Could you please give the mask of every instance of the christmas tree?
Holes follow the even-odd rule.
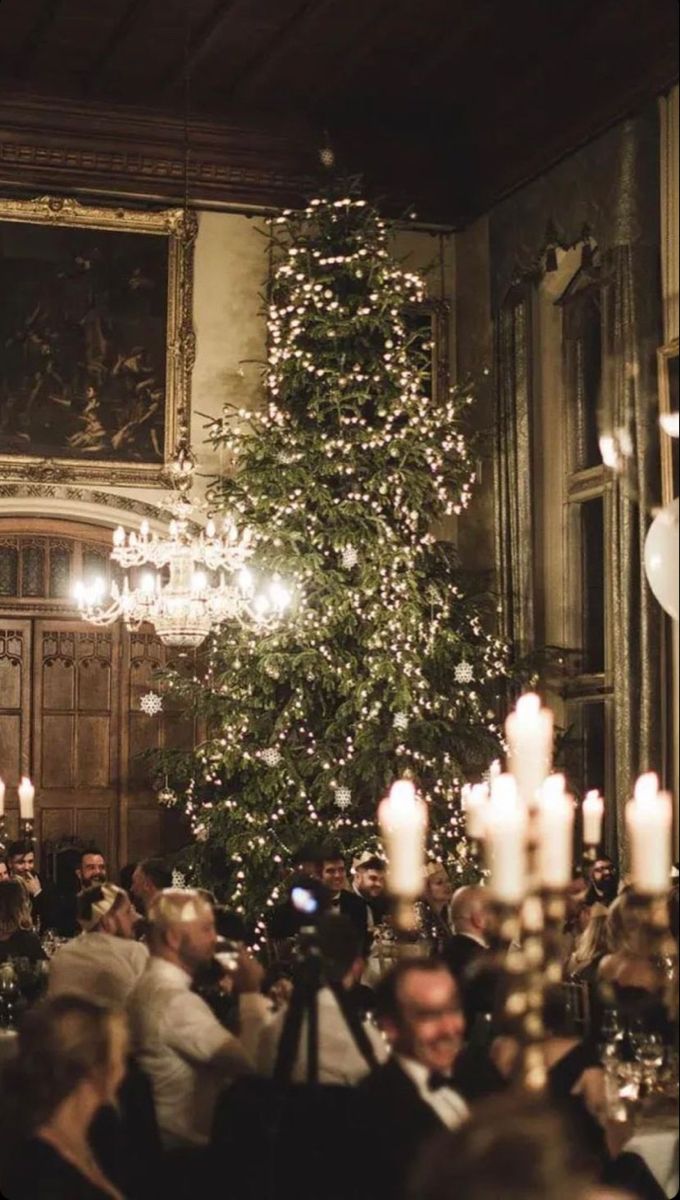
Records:
[[[268,304],[267,403],[260,412],[226,410],[209,433],[234,468],[212,486],[211,504],[254,532],[258,570],[277,575],[294,596],[290,616],[270,634],[226,624],[210,642],[205,668],[191,679],[171,678],[170,684],[203,715],[210,735],[189,762],[175,763],[196,841],[191,854],[194,878],[214,887],[210,864],[219,861],[230,869],[226,899],[252,916],[274,901],[282,865],[304,840],[340,840],[350,853],[376,842],[376,807],[392,780],[410,772],[430,806],[431,853],[464,879],[469,868],[459,790],[467,779],[479,777],[499,751],[499,733],[494,714],[505,663],[504,645],[485,629],[484,602],[463,587],[454,547],[432,533],[442,520],[466,508],[474,478],[473,451],[464,426],[473,395],[466,387],[432,395],[431,350],[414,315],[425,299],[425,282],[390,255],[388,227],[367,201],[350,194],[314,200],[302,211],[286,213],[271,223],[275,265]]]

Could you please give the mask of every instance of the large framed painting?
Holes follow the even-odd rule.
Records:
[[[0,199],[0,478],[145,485],[164,484],[164,472],[189,421],[191,376],[195,355],[192,310],[195,217],[180,210],[150,211],[84,206],[71,199],[45,197],[33,200]]]

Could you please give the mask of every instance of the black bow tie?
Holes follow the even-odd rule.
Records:
[[[428,1089],[434,1092],[446,1088],[455,1091],[453,1082],[451,1078],[433,1070],[428,1077]]]

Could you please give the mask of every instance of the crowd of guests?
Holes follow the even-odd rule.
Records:
[[[82,852],[68,902],[59,902],[37,875],[32,847],[15,845],[0,868],[0,961],[46,955],[36,928],[79,929],[50,958],[46,997],[20,1021],[17,1051],[4,1065],[0,1096],[0,1191],[11,1200],[126,1200],[193,1197],[216,1178],[227,1200],[493,1200],[663,1200],[664,1193],[642,1159],[624,1151],[629,1130],[608,1121],[599,1031],[605,1013],[631,1004],[670,1039],[663,964],[651,959],[641,941],[630,892],[620,886],[615,864],[604,857],[572,885],[563,937],[564,982],[582,987],[592,1013],[590,1030],[574,1025],[569,986],[548,987],[544,997],[542,1047],[549,1083],[539,1102],[522,1091],[522,1045],[505,1018],[508,978],[494,946],[488,893],[481,885],[454,889],[442,864],[429,866],[411,939],[396,943],[385,892],[385,863],[369,852],[347,865],[338,846],[302,846],[291,868],[284,899],[270,912],[267,968],[248,952],[241,922],[200,889],[177,888],[165,863],[152,859],[126,868],[119,885],[108,881],[105,859],[95,849]],[[670,927],[677,942],[677,887],[669,888]]]

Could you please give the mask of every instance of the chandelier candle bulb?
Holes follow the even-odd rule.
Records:
[[[583,801],[582,806],[583,828],[583,839],[586,846],[598,847],[601,841],[605,806],[603,798],[597,790],[590,790]]]
[[[636,783],[634,797],[626,806],[626,818],[631,848],[631,861],[633,884],[638,893],[660,896],[668,890],[671,870],[672,810],[672,801],[669,794],[658,790],[658,776],[650,772],[641,776]]]
[[[527,881],[527,847],[528,813],[519,797],[515,779],[505,772],[493,780],[491,796],[486,812],[485,832],[488,863],[491,876],[490,884],[491,890],[497,900],[510,905],[518,904],[525,896]]]
[[[35,789],[30,780],[26,777],[22,777],[18,789],[18,794],[20,814],[21,820],[30,821],[34,820],[34,803]]]
[[[538,865],[540,880],[544,887],[554,890],[566,889],[571,879],[573,862],[573,838],[575,811],[573,798],[566,792],[566,782],[563,775],[556,774],[548,777],[542,786],[538,816]]]
[[[520,796],[530,808],[536,807],[538,791],[549,773],[552,757],[553,727],[553,715],[551,710],[542,707],[540,697],[534,693],[527,693],[518,700],[515,711],[508,716],[505,726],[509,747],[509,768],[516,781]]]
[[[423,891],[425,846],[428,819],[426,805],[417,797],[413,783],[407,780],[399,780],[392,785],[389,796],[379,804],[378,817],[388,857],[388,886],[392,895],[405,900],[416,900]]]

